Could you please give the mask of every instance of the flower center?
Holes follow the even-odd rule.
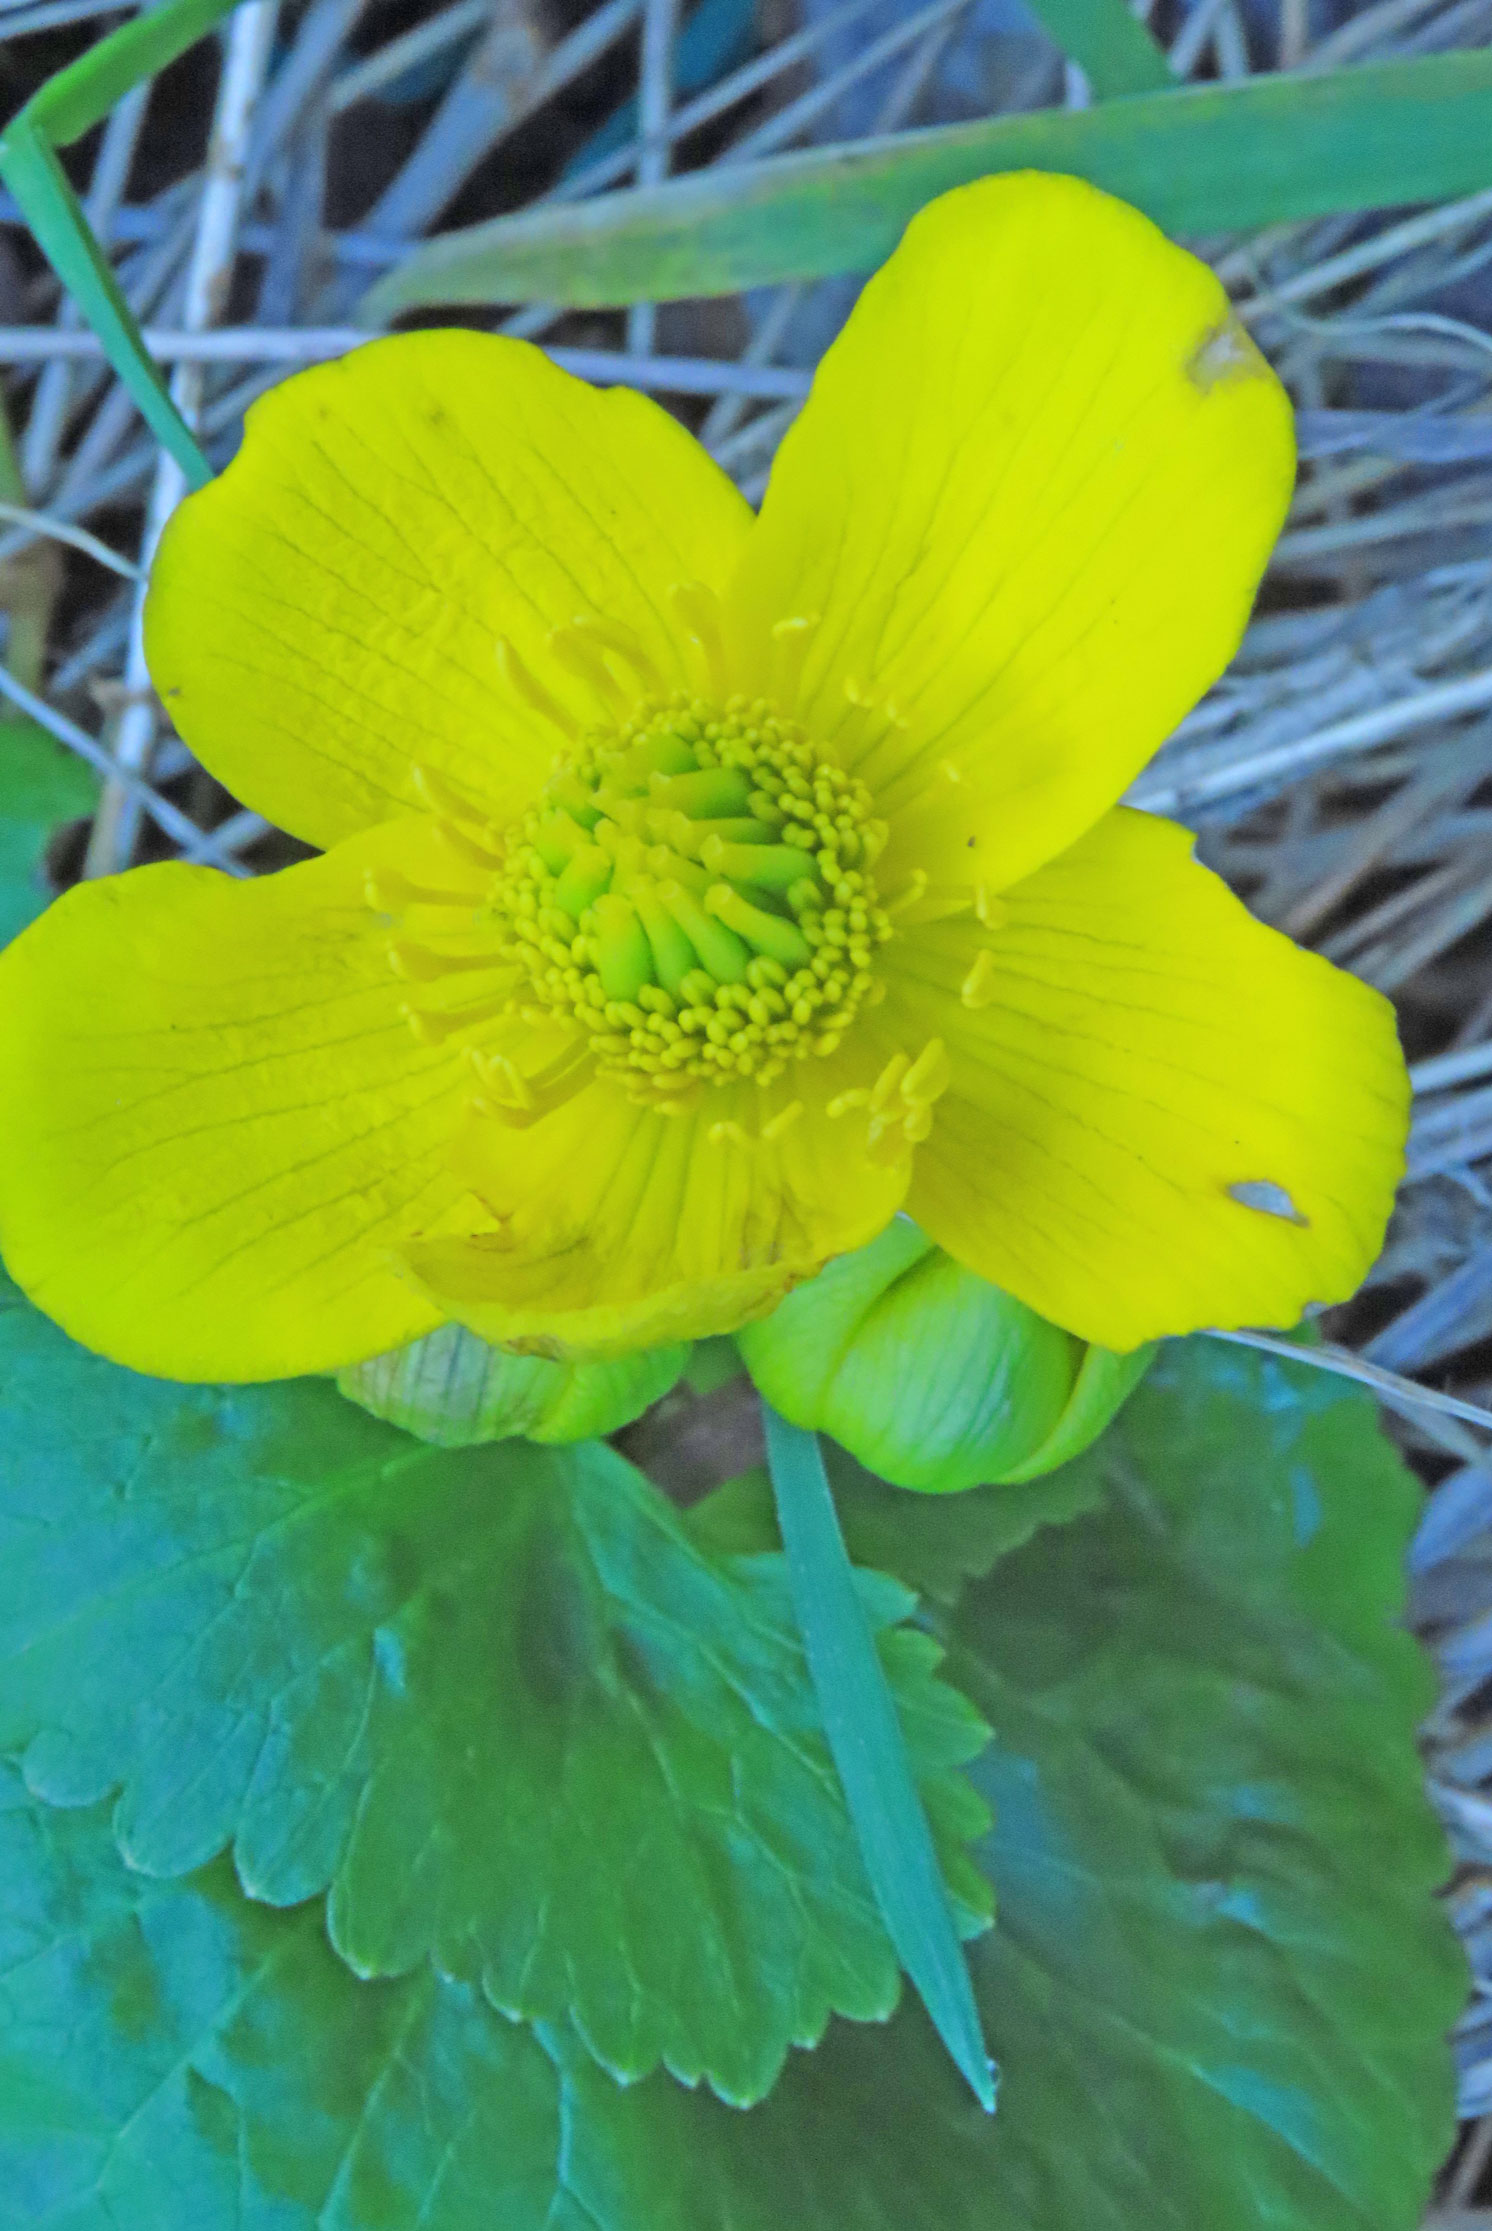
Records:
[[[872,956],[892,932],[870,870],[887,837],[864,786],[827,761],[764,701],[731,700],[722,711],[683,696],[645,707],[613,737],[587,739],[508,838],[505,860],[488,898],[507,959],[522,966],[537,1006],[583,1031],[599,1067],[621,1076],[635,1097],[663,1107],[684,1099],[696,1081],[769,1083],[794,1059],[831,1052],[872,990]]]

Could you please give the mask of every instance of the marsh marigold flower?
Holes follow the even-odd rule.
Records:
[[[151,673],[185,740],[232,792],[325,855],[250,883],[181,863],[148,867],[68,893],[0,959],[0,1244],[19,1283],[81,1341],[135,1367],[178,1377],[253,1378],[343,1366],[455,1320],[533,1353],[599,1355],[741,1325],[905,1208],[947,1253],[1077,1335],[1116,1350],[1203,1324],[1282,1323],[1353,1290],[1379,1247],[1400,1158],[1407,1092],[1389,1009],[1375,994],[1262,926],[1193,858],[1187,832],[1114,802],[1235,650],[1292,487],[1290,410],[1211,274],[1130,209],[1073,180],[1023,174],[974,184],[930,205],[865,292],[782,447],[759,518],[674,418],[631,391],[594,392],[521,343],[455,330],[388,338],[288,381],[255,405],[238,459],[174,518],[155,564],[146,622]]]

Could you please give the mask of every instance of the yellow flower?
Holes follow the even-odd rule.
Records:
[[[1259,925],[1192,856],[1187,832],[1113,803],[1234,651],[1292,487],[1289,405],[1208,272],[1130,209],[1073,180],[1025,174],[978,183],[930,205],[863,296],[782,448],[759,519],[676,421],[634,392],[593,392],[520,343],[453,330],[388,339],[289,381],[254,406],[241,456],[172,521],[154,573],[146,630],[152,672],[184,738],[233,792],[326,855],[251,884],[171,863],[72,891],[0,958],[0,1244],[19,1283],[81,1341],[137,1368],[184,1378],[250,1379],[347,1365],[454,1320],[533,1354],[601,1354],[740,1325],[905,1208],[950,1255],[1081,1337],[1117,1350],[1201,1324],[1281,1323],[1354,1289],[1379,1246],[1402,1150],[1407,1088],[1388,1007],[1370,991]]]

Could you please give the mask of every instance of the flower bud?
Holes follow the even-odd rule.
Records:
[[[1122,1355],[1079,1341],[1000,1289],[960,1267],[902,1215],[868,1246],[842,1258],[788,1296],[770,1316],[738,1331],[737,1342],[760,1393],[791,1422],[828,1433],[870,1470],[904,1488],[940,1492],[1032,1479],[1081,1453],[1107,1424],[1147,1368],[1153,1347]]]
[[[492,1346],[459,1324],[449,1323],[417,1341],[337,1373],[338,1390],[372,1414],[440,1447],[461,1447],[516,1437],[558,1445],[603,1436],[630,1422],[675,1384],[689,1358],[688,1347],[676,1345],[645,1350],[615,1361],[574,1363],[515,1354]]]

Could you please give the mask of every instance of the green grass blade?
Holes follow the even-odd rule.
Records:
[[[203,486],[213,477],[210,465],[181,417],[158,370],[146,350],[137,325],[92,232],[56,154],[29,119],[18,116],[0,142],[0,175],[21,207],[40,247],[101,341],[107,357],[161,444],[177,461],[193,489]]]
[[[381,280],[365,297],[358,315],[373,325],[413,306],[436,303],[549,301],[570,307],[713,295],[778,281],[873,268],[890,253],[911,215],[934,195],[987,173],[1025,168],[1073,173],[1132,201],[1175,235],[1237,230],[1351,209],[1407,204],[1467,194],[1492,184],[1492,51],[1476,49],[1309,76],[1280,75],[1104,101],[1087,110],[1024,114],[786,156],[566,205],[546,206],[438,237]]]
[[[946,2047],[987,2112],[995,2108],[995,2079],[925,1812],[910,1768],[901,1727],[856,1587],[815,1435],[789,1424],[764,1403],[768,1455],[794,1606],[826,1734],[879,1907],[900,1961],[917,1989]]]
[[[1175,84],[1166,56],[1150,32],[1130,11],[1124,0],[1030,0],[1031,10],[1063,52],[1083,69],[1095,98],[1102,100],[1125,95],[1167,90]]]
[[[68,146],[94,126],[136,84],[159,73],[202,36],[231,8],[235,0],[167,0],[167,4],[126,24],[46,82],[21,113],[53,146]]]

